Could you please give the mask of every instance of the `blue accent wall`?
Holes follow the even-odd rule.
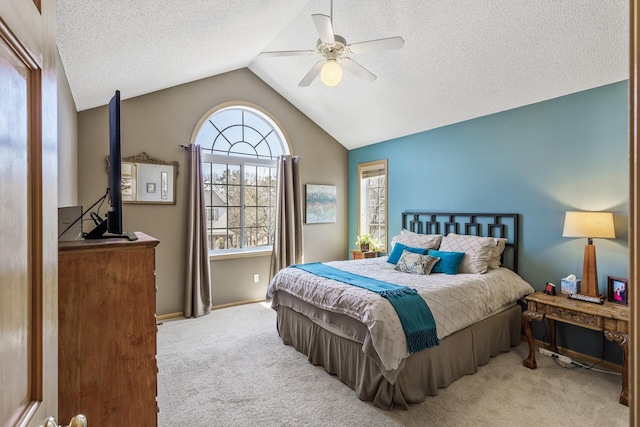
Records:
[[[401,212],[405,210],[464,212],[519,213],[521,222],[519,274],[538,291],[549,281],[559,286],[561,278],[571,273],[581,276],[585,239],[562,238],[565,210],[613,211],[617,236],[615,240],[595,239],[600,294],[607,294],[607,276],[628,277],[628,91],[628,80],[526,106],[349,151],[349,242],[355,241],[358,226],[357,173],[359,163],[388,158],[388,209],[389,237],[398,234],[401,228]],[[602,344],[571,328],[558,329],[558,344],[597,357],[602,355]],[[616,348],[606,347],[607,359],[620,359]]]

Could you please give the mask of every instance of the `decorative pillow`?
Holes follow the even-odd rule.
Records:
[[[432,257],[432,256],[413,253],[407,250],[403,250],[402,254],[396,265],[395,270],[413,274],[428,275],[439,260],[439,258]]]
[[[420,248],[410,247],[400,243],[394,244],[394,246],[389,256],[388,257],[387,261],[393,264],[397,264],[404,250],[414,253],[423,254],[427,253],[428,249],[424,248]]]
[[[401,243],[407,246],[419,248],[434,249],[438,248],[442,239],[442,236],[438,234],[422,234],[414,233],[406,229],[402,229],[401,234],[393,237],[391,241],[391,248],[393,249],[395,243]]]
[[[496,244],[493,250],[492,254],[488,263],[488,268],[493,269],[499,268],[501,264],[501,256],[504,250],[506,245],[507,239],[503,238],[494,238]]]
[[[459,269],[460,273],[482,274],[487,271],[489,261],[493,253],[496,242],[494,238],[464,235],[460,235],[451,233],[443,238],[439,249],[443,251],[447,251],[464,252],[465,254]]]
[[[446,252],[435,250],[429,250],[428,252],[429,256],[436,257],[440,259],[435,265],[431,272],[432,273],[443,273],[451,275],[454,275],[458,273],[459,267],[465,255],[463,252]]]

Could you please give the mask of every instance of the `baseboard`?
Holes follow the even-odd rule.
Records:
[[[262,297],[261,299],[247,300],[240,301],[231,303],[213,306],[211,309],[214,310],[236,306],[254,303],[264,302],[266,300]],[[164,321],[185,316],[183,312],[176,312],[174,313],[170,313],[156,316],[157,323],[160,323]]]
[[[158,323],[167,320],[174,319],[172,318],[184,317],[184,313],[182,312],[177,312],[175,313],[171,313],[162,315],[158,315],[157,314],[156,319]]]
[[[597,358],[575,351],[558,346],[558,353],[587,362],[589,364],[593,364],[597,363],[596,367],[597,366],[611,370],[620,373],[622,372],[622,366],[605,360],[601,361]],[[543,348],[547,348],[548,343],[535,339],[535,345]],[[527,340],[525,336],[521,336],[521,341],[526,342]]]
[[[241,301],[220,305],[212,306],[212,310],[215,310],[225,308],[242,305],[254,303],[263,302],[265,301],[265,298],[260,298],[262,299],[248,300]]]

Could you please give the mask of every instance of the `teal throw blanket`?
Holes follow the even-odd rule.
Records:
[[[434,318],[427,304],[415,289],[390,283],[345,271],[317,262],[306,264],[297,264],[290,267],[302,269],[312,274],[363,288],[376,293],[387,299],[397,312],[405,333],[410,353],[414,353],[439,344],[437,336]]]

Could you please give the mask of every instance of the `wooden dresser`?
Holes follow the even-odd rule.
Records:
[[[159,241],[143,233],[136,233],[139,239],[131,242],[124,238],[59,242],[59,268],[58,301],[59,331],[58,364],[59,370],[58,419],[67,420],[79,413],[86,415],[89,425],[106,426],[157,426],[157,380],[156,339],[157,329],[155,315],[156,292],[155,277],[155,249]]]

